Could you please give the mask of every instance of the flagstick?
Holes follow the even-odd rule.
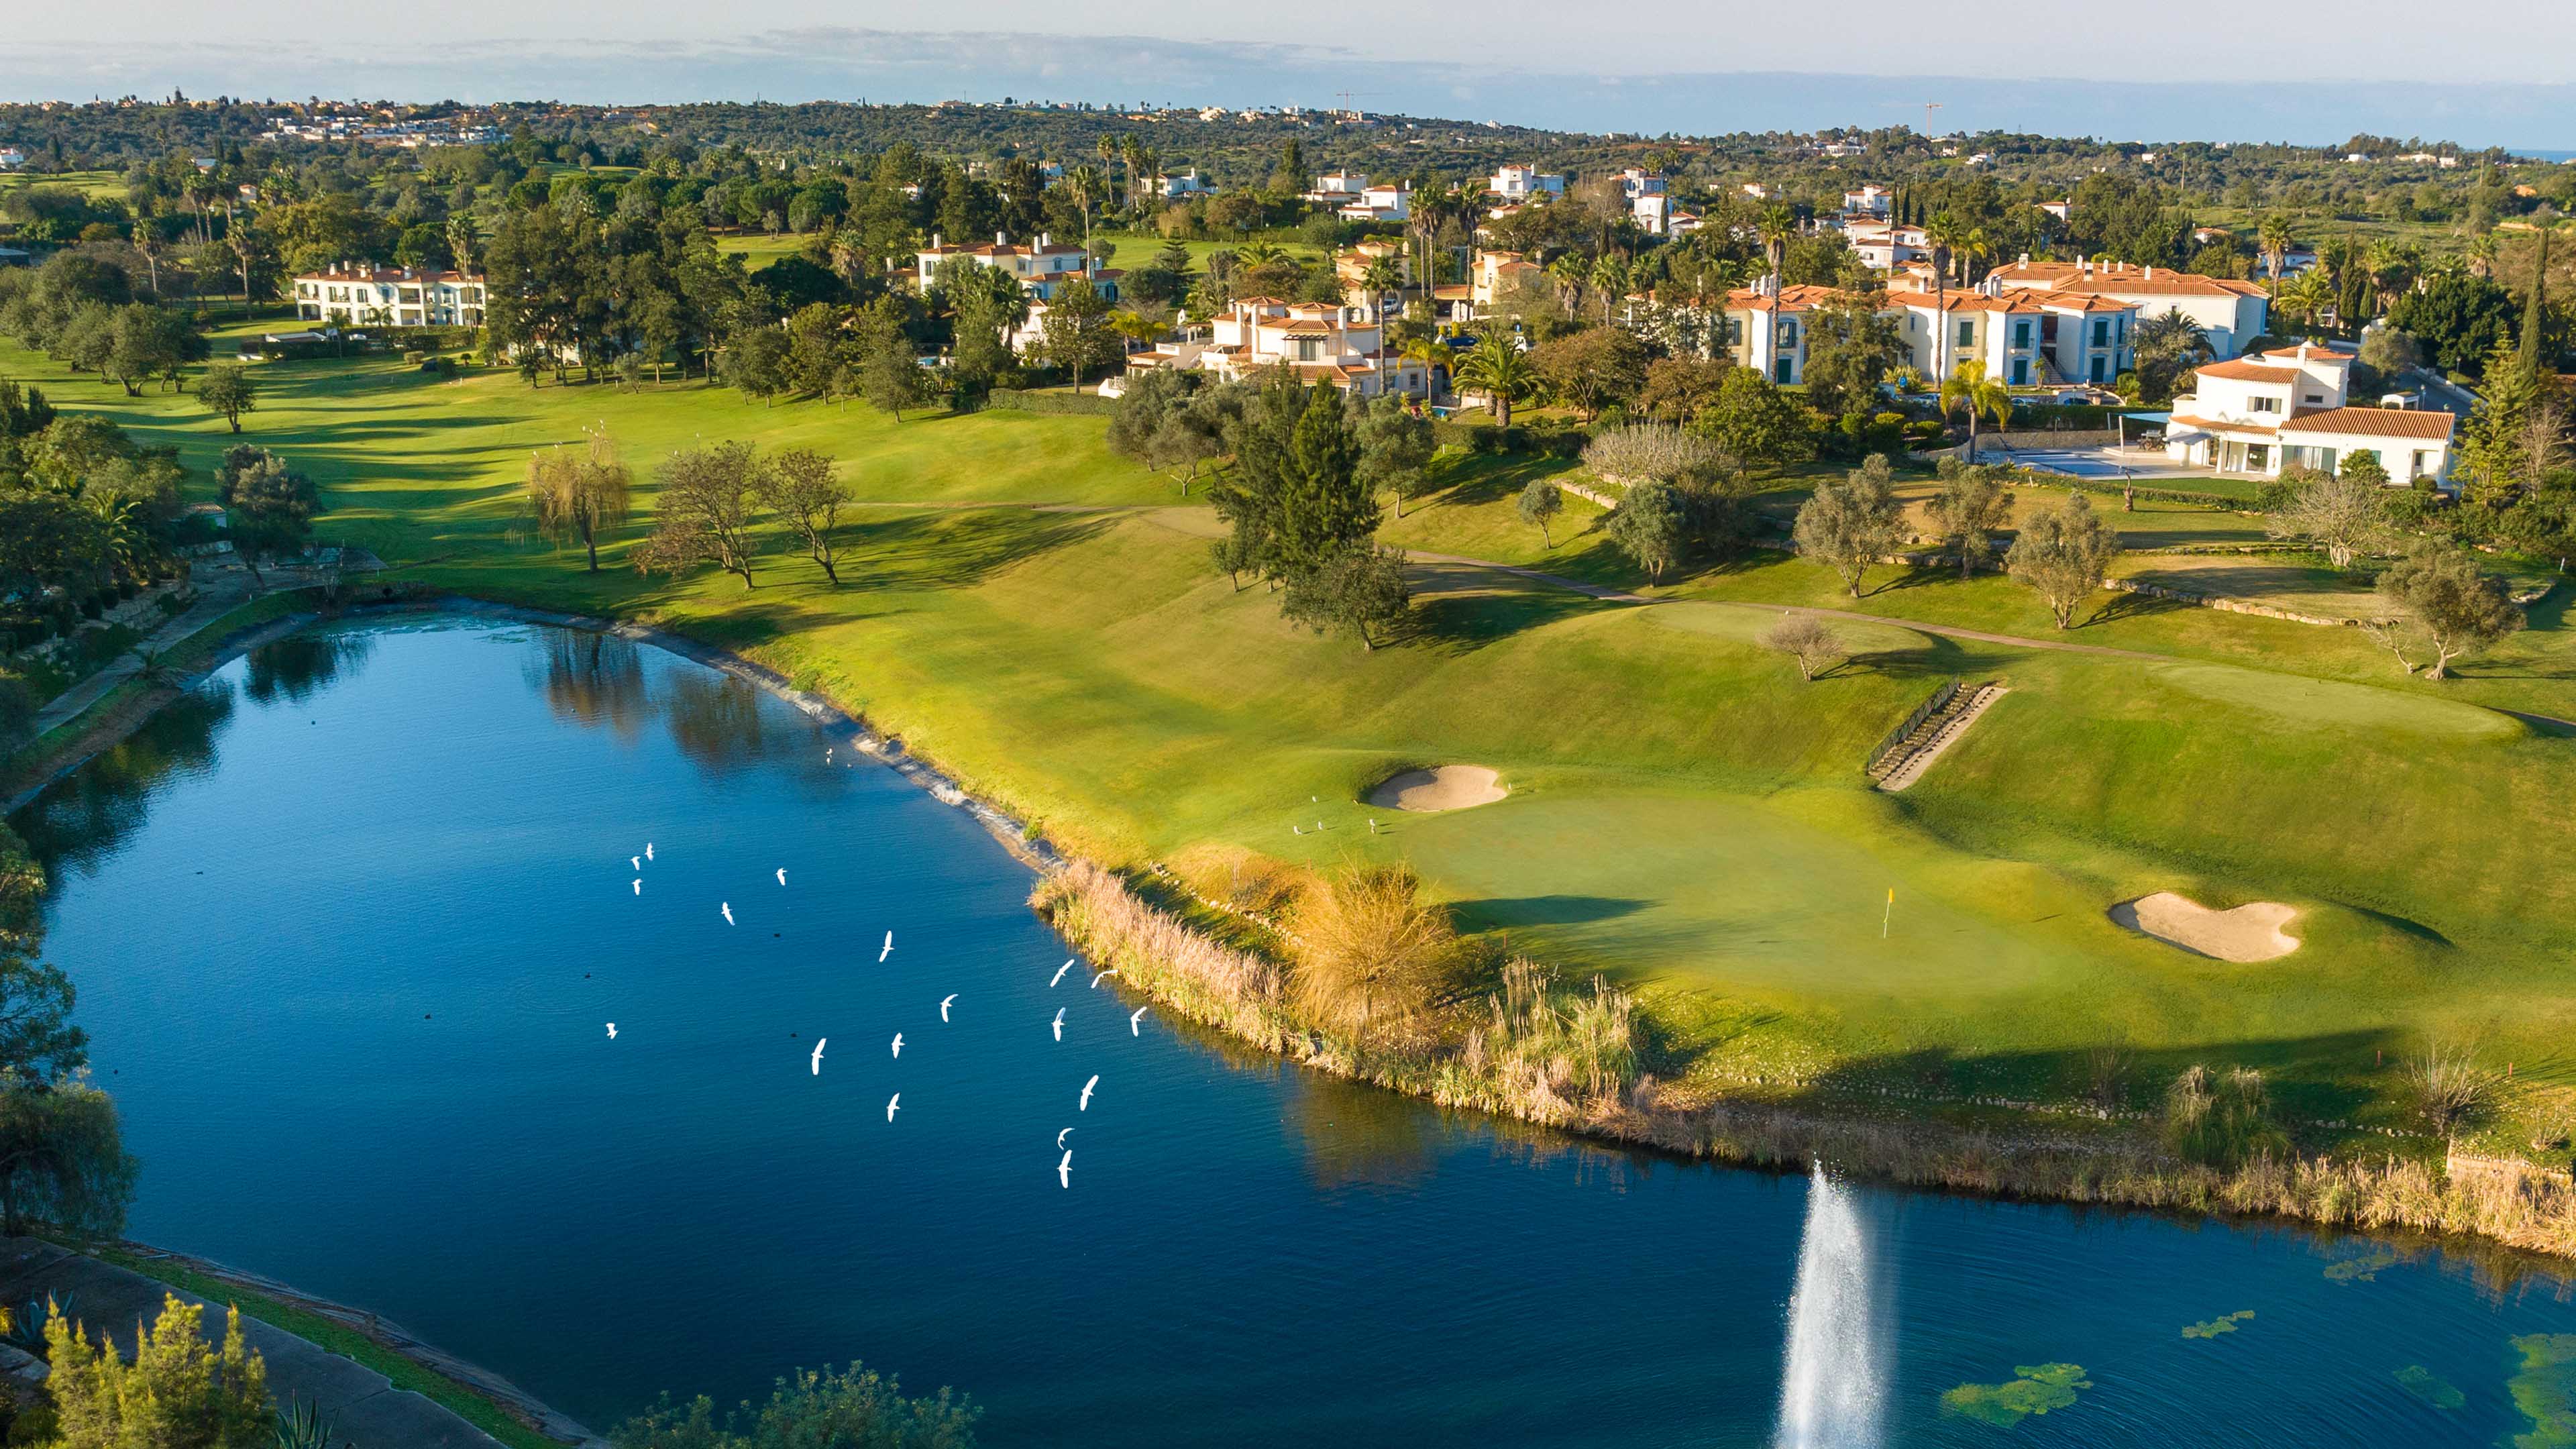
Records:
[[[1893,888],[1889,888],[1886,907],[1883,914],[1882,931],[1882,940],[1888,939],[1889,926],[1892,920]]]

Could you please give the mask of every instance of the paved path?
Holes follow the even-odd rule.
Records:
[[[130,651],[63,692],[37,713],[34,730],[38,736],[72,720],[109,692],[141,671],[141,663]],[[214,622],[242,602],[244,595],[237,586],[212,583],[198,589],[194,605],[167,621],[143,642],[143,647],[156,652],[167,650]]]
[[[279,1404],[310,1403],[336,1423],[335,1439],[359,1449],[503,1449],[499,1442],[442,1406],[415,1393],[395,1389],[385,1377],[353,1361],[245,1315],[244,1338],[265,1360],[269,1387]],[[92,1330],[111,1334],[130,1356],[137,1322],[157,1318],[164,1295],[175,1291],[160,1282],[37,1239],[0,1238],[0,1301],[13,1305],[50,1294],[74,1296],[73,1316]],[[210,1336],[221,1337],[223,1307],[208,1306],[205,1328]],[[181,1292],[182,1301],[205,1302]]]
[[[1977,686],[1977,693],[1970,703],[1943,723],[1933,738],[1906,758],[1878,784],[1887,794],[1901,792],[1920,779],[1935,761],[2008,689],[1994,684]]]

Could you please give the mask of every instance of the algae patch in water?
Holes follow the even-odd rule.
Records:
[[[2512,1338],[2511,1343],[2522,1355],[2521,1369],[2508,1382],[2507,1388],[2518,1409],[2531,1421],[2532,1429],[2511,1439],[2512,1449],[2568,1449],[2576,1444],[2576,1334],[2536,1334]]]
[[[2374,1281],[2379,1270],[2396,1265],[2400,1261],[2396,1254],[2383,1249],[2365,1255],[2333,1263],[2323,1270],[2323,1276],[2330,1281],[2345,1283],[2357,1281]]]
[[[2071,1406],[2078,1401],[2078,1391],[2093,1386],[2080,1365],[2055,1363],[2033,1366],[2016,1366],[2016,1380],[1998,1384],[1962,1384],[1942,1394],[1944,1409],[2007,1428],[2016,1425],[2025,1417]]]
[[[2256,1315],[2253,1310],[2241,1310],[2234,1313],[2183,1327],[2181,1333],[2183,1337],[2193,1339],[2210,1339],[2237,1331],[2239,1323],[2252,1320]]]
[[[2394,1372],[2393,1377],[2407,1392],[2431,1407],[2443,1410],[2455,1410],[2465,1405],[2466,1397],[2462,1391],[2437,1376],[2422,1365],[2410,1365]]]

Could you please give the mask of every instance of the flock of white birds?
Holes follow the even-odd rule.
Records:
[[[1062,1154],[1056,1168],[1061,1187],[1070,1188],[1071,1150],[1064,1148],[1064,1139],[1074,1129],[1068,1126],[1060,1131],[1055,1143]],[[644,863],[654,860],[654,845],[648,840],[640,856],[630,856],[630,865],[637,873],[631,884],[632,893],[640,898]],[[1078,1094],[1077,1112],[1085,1112],[1101,1078],[1095,1073],[1085,1083]],[[817,1038],[809,1059],[811,1075],[819,1077],[828,1038]],[[946,1025],[958,994],[952,993],[938,1002],[940,1021]],[[1149,1008],[1139,1007],[1128,1018],[1132,1036],[1141,1036],[1141,1022]],[[1077,963],[1077,958],[1068,958],[1048,982],[1052,990]],[[1054,1041],[1062,1042],[1065,1009],[1058,1009],[1051,1024]],[[889,958],[894,948],[894,932],[888,930],[877,959],[880,964]],[[887,1122],[892,1124],[899,1110],[901,1093],[892,1094],[885,1108]],[[1094,974],[1089,985],[1096,991],[1103,980],[1120,974],[1114,967]],[[891,1041],[891,1056],[900,1060],[905,1037],[898,1030]],[[736,924],[729,901],[719,901],[719,913],[728,926]],[[780,888],[787,887],[787,870],[780,866],[774,873]],[[619,1034],[616,1023],[606,1023],[606,1037],[613,1042]]]

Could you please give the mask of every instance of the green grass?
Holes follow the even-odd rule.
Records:
[[[491,1401],[333,1320],[162,1259],[141,1257],[109,1246],[84,1249],[103,1261],[169,1285],[214,1304],[237,1306],[245,1317],[254,1318],[384,1375],[396,1389],[418,1393],[445,1407],[512,1449],[559,1449],[550,1440],[512,1418]]]
[[[1409,856],[1469,923],[1572,968],[1611,974],[1643,991],[1665,1073],[1823,1093],[1891,1084],[2061,1099],[2080,1090],[2088,1049],[2116,1042],[2156,1074],[2193,1060],[2264,1065],[2301,1118],[2397,1122],[2394,1063],[2427,1036],[2477,1041],[2482,1056],[2517,1061],[2516,1121],[2576,1113],[2576,873],[2576,752],[2486,707],[2576,715],[2576,651],[2559,602],[2450,686],[2406,679],[2359,634],[2104,595],[2088,627],[2060,636],[2029,591],[1999,577],[1881,568],[1856,602],[1821,568],[1772,554],[1666,581],[1658,607],[1609,605],[1480,568],[1426,568],[1412,637],[1375,653],[1288,626],[1261,585],[1236,590],[1206,566],[1207,510],[1104,451],[1099,420],[997,412],[894,423],[860,406],[756,405],[693,382],[633,394],[479,374],[445,384],[377,361],[263,367],[268,391],[248,433],[314,469],[333,507],[322,532],[369,545],[413,581],[553,608],[657,618],[825,689],[1061,842],[1114,863],[1165,860],[1205,883],[1256,860],[1329,868],[1350,857]],[[617,564],[649,518],[651,462],[673,448],[732,436],[821,447],[841,458],[864,499],[839,591],[786,551],[765,559],[756,591],[719,577],[641,578]],[[1443,491],[1384,526],[1389,541],[1637,588],[1646,582],[1587,525],[1598,510],[1570,498],[1551,550],[1513,511],[1519,488],[1559,464],[1466,457],[1444,464]],[[527,453],[604,419],[649,481],[599,576],[531,537],[519,488]],[[2197,958],[2110,925],[2108,905],[2153,890],[2298,905],[2299,954],[2255,968]],[[1892,798],[1863,788],[1859,757],[1939,680],[2005,678],[2014,690],[1913,791]],[[1,349],[0,369],[41,381],[60,403],[105,409],[202,467],[229,438],[185,396],[122,394]],[[1441,762],[1492,765],[1516,792],[1503,803],[1446,817],[1388,817],[1358,799],[1394,769]],[[1757,640],[1772,614],[1744,603],[1859,609],[1898,624],[1843,624],[1854,658],[1811,685]],[[1908,627],[1910,621],[2145,651],[2164,663],[1965,641]],[[2124,528],[2231,528],[2224,513],[2155,510]]]

